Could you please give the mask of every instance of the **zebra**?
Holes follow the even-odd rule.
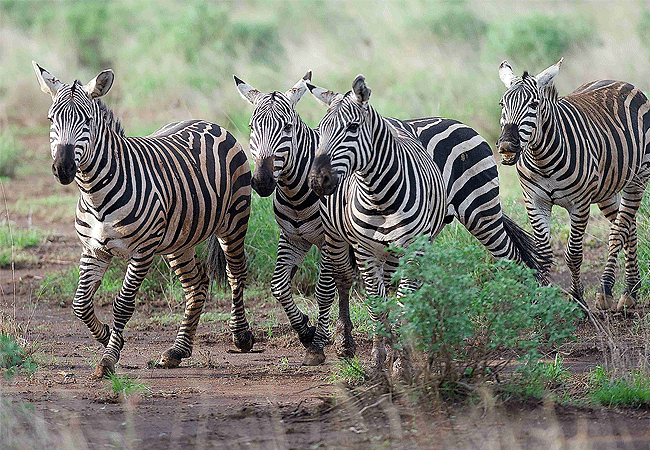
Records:
[[[637,253],[636,215],[650,174],[650,149],[648,135],[650,128],[650,102],[640,90],[626,82],[603,80],[586,83],[565,97],[559,97],[554,82],[563,61],[562,59],[534,77],[525,71],[521,77],[515,76],[509,62],[503,61],[499,67],[499,76],[507,89],[500,101],[502,112],[500,122],[502,132],[496,143],[504,165],[516,165],[530,222],[541,252],[550,256],[550,217],[553,204],[568,210],[570,221],[570,233],[564,254],[565,261],[571,272],[571,296],[585,309],[584,289],[580,279],[580,269],[583,257],[583,238],[590,214],[590,205],[595,203],[611,223],[609,238],[609,252],[599,291],[596,295],[595,308],[606,310],[614,307],[618,311],[635,306],[640,283]],[[623,246],[625,254],[625,290],[616,304],[611,291],[615,280],[616,257]]]
[[[386,297],[386,278],[394,273],[397,257],[387,249],[389,245],[406,246],[422,233],[434,238],[444,226],[447,213],[446,187],[439,169],[415,135],[395,127],[380,115],[369,103],[370,91],[362,75],[358,75],[353,82],[352,90],[342,95],[308,84],[309,91],[330,107],[319,123],[321,138],[309,176],[309,184],[318,195],[329,196],[327,212],[323,219],[326,230],[333,230],[354,248],[354,256],[360,269],[368,298],[373,299]],[[386,353],[384,336],[375,333],[373,339],[372,361],[376,369],[383,369]],[[385,316],[377,312],[374,306],[368,309],[375,323],[386,322]]]
[[[185,313],[174,344],[161,355],[159,365],[168,368],[178,367],[182,359],[191,356],[194,337],[208,289],[208,278],[196,255],[194,247],[209,237],[208,248],[211,254],[225,256],[225,268],[232,291],[232,316],[229,324],[235,345],[243,351],[249,351],[255,342],[245,315],[243,293],[246,277],[244,242],[250,211],[250,167],[244,151],[231,134],[218,125],[198,120],[179,122],[167,125],[147,137],[126,137],[123,128],[110,109],[99,99],[111,89],[114,77],[112,70],[105,70],[83,86],[77,79],[70,85],[63,83],[33,61],[33,66],[41,89],[53,98],[47,117],[51,121],[50,138],[54,177],[64,186],[75,181],[80,191],[76,212],[75,228],[82,245],[78,284],[73,303],[74,314],[87,325],[93,337],[106,348],[93,373],[93,378],[102,378],[113,373],[124,343],[123,331],[135,308],[135,296],[156,254],[165,255],[183,287],[186,298]],[[113,329],[96,318],[93,297],[113,256],[128,260],[128,266],[121,290],[113,301]]]
[[[317,343],[329,342],[329,312],[337,288],[339,295],[339,318],[337,322],[337,353],[343,357],[352,357],[355,352],[349,309],[349,293],[354,273],[349,246],[339,239],[321,258],[319,276],[315,292],[319,310],[317,326],[309,326],[309,318],[295,303],[291,294],[291,281],[297,269],[312,246],[322,250],[325,240],[325,235],[321,219],[321,202],[318,195],[308,186],[308,175],[319,140],[319,133],[305,124],[296,111],[295,106],[307,90],[306,82],[311,81],[311,70],[291,88],[285,92],[262,93],[234,75],[235,84],[241,96],[255,107],[250,120],[250,151],[255,163],[251,184],[254,189],[262,198],[274,194],[273,201],[275,217],[280,230],[276,264],[271,283],[271,292],[283,307],[291,325],[306,349],[311,349],[315,334]],[[304,365],[316,365],[325,361],[322,345],[316,344],[317,351],[306,352]],[[332,253],[339,256],[344,268],[335,275],[328,255]]]

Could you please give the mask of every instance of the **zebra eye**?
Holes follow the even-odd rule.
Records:
[[[292,124],[288,123],[283,127],[283,132],[288,133],[290,132],[292,128]]]
[[[348,131],[353,133],[358,131],[359,125],[358,123],[353,123],[355,122],[348,124],[347,129]]]
[[[499,101],[499,106],[503,108],[505,106],[503,101],[501,101],[503,100]]]
[[[532,108],[537,108],[538,104],[539,104],[538,101],[531,101],[530,106]]]
[[[51,122],[53,122],[53,120],[52,116],[49,116],[48,114],[47,119]]]

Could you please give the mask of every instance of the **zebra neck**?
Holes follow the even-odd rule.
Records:
[[[371,107],[370,110],[371,117],[370,118],[372,133],[371,140],[371,147],[364,150],[369,152],[368,159],[368,164],[363,169],[356,172],[358,181],[362,181],[369,193],[383,191],[385,187],[386,177],[399,172],[401,166],[404,162],[404,150],[397,142],[394,135],[394,128],[390,126],[386,120],[381,116]]]
[[[126,142],[127,138],[99,120],[97,134],[93,149],[89,153],[88,159],[81,163],[77,173],[76,180],[82,197],[88,206],[100,207],[108,197],[117,195],[116,187],[127,183],[130,177],[126,177],[124,150],[129,147]]]
[[[564,152],[565,150],[560,137],[561,134],[558,122],[558,107],[557,103],[549,100],[542,100],[539,105],[537,125],[534,130],[526,153],[535,164],[541,167],[548,166],[549,162],[557,161],[560,156],[559,152]]]
[[[312,129],[300,120],[296,134],[296,147],[292,148],[283,169],[278,178],[278,186],[281,192],[280,195],[290,202],[297,204],[304,202],[304,198],[309,195],[318,196],[309,188],[308,181],[308,176],[319,140],[319,135],[317,131]]]

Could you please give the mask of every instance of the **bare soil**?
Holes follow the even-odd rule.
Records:
[[[544,404],[497,403],[487,395],[478,406],[438,406],[414,403],[410,395],[371,394],[369,390],[356,391],[328,381],[337,360],[332,348],[326,348],[327,364],[317,367],[301,367],[303,349],[283,319],[271,331],[255,328],[257,342],[253,352],[244,354],[235,351],[226,328],[207,323],[199,325],[193,356],[171,371],[151,365],[172,344],[178,324],[150,324],[146,318],[166,312],[165,305],[141,305],[127,327],[126,342],[116,373],[132,377],[142,389],[126,397],[113,394],[110,381],[91,381],[90,376],[102,349],[68,307],[70,300],[44,301],[38,295],[38,287],[45,274],[56,273],[77,262],[80,247],[73,230],[73,217],[59,217],[45,211],[18,211],[20,200],[74,194],[74,188],[58,186],[49,172],[47,159],[35,155],[34,149],[47,155],[47,143],[42,137],[25,140],[35,169],[3,184],[7,216],[14,227],[36,226],[51,231],[46,243],[29,251],[34,261],[17,267],[0,270],[2,312],[22,325],[26,342],[35,348],[33,357],[40,363],[35,374],[0,380],[0,448],[68,448],[182,449],[191,448],[258,449],[380,449],[548,449],[645,449],[650,448],[650,413],[646,410],[624,410]],[[578,343],[563,350],[564,363],[579,379],[605,360],[590,324],[583,324]],[[266,299],[248,299],[248,306],[254,304],[256,313],[275,306],[270,292]],[[370,360],[370,341],[358,334],[359,356],[363,363]],[[568,275],[560,263],[553,280],[568,289]],[[597,285],[598,270],[588,268],[583,278],[587,285]],[[586,260],[602,257],[603,248],[595,244],[587,249]],[[222,304],[208,304],[205,311],[226,312],[228,307]],[[623,329],[633,326],[633,319],[617,318]],[[110,316],[110,307],[101,307],[98,314],[106,321]],[[630,340],[630,352],[639,351],[641,343]]]

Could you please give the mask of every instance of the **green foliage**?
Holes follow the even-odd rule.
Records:
[[[29,257],[24,254],[23,249],[36,246],[42,242],[44,235],[42,231],[36,228],[18,228],[6,223],[0,225],[0,267],[5,268],[10,266],[12,262],[17,263],[29,261]]]
[[[16,167],[18,163],[18,156],[22,151],[22,146],[10,129],[0,130],[0,177],[8,177],[10,178],[14,176]]]
[[[371,378],[367,372],[366,372],[357,356],[351,359],[339,359],[334,367],[333,366],[332,372],[328,379],[329,383],[344,383],[349,386],[357,386],[363,384]]]
[[[492,43],[493,47],[497,48],[509,59],[515,60],[522,64],[538,64],[542,61],[556,61],[561,57],[574,45],[582,45],[594,41],[595,28],[593,23],[581,17],[552,16],[536,12],[526,16],[518,17],[509,22],[499,23],[499,26],[491,26],[488,39]]]
[[[637,224],[638,246],[637,251],[639,262],[639,266],[641,278],[641,287],[639,291],[641,298],[647,298],[650,288],[650,242],[647,238],[650,234],[650,191],[646,190],[642,203],[636,216],[637,220]]]
[[[650,47],[650,11],[646,9],[641,12],[639,18],[637,29],[638,34],[641,41],[646,47]]]
[[[113,393],[119,395],[123,400],[132,395],[148,393],[150,388],[144,383],[140,383],[139,378],[126,375],[109,374],[110,384],[108,387]]]
[[[0,370],[6,378],[11,378],[19,371],[28,374],[35,372],[36,368],[36,364],[26,355],[24,349],[11,337],[3,333],[0,336]]]
[[[619,376],[609,373],[602,367],[598,367],[592,373],[590,377],[590,383],[592,388],[591,395],[594,401],[606,406],[620,406],[637,408],[650,406],[650,378],[646,372],[636,371],[623,376]]]
[[[401,301],[402,307],[392,298],[379,308],[389,312],[389,323],[398,323],[402,342],[408,342],[427,354],[427,361],[424,368],[425,378],[435,385],[457,381],[462,378],[481,379],[498,371],[508,362],[501,357],[509,354],[511,358],[536,359],[536,350],[541,345],[555,346],[571,338],[574,328],[574,321],[579,315],[577,306],[562,299],[556,287],[539,287],[531,270],[506,259],[492,263],[485,259],[485,251],[476,244],[447,246],[444,242],[430,243],[426,237],[420,237],[406,250],[397,250],[402,254],[397,276],[422,282],[421,288],[405,296]]]
[[[488,24],[477,16],[465,6],[459,6],[457,5],[451,8],[444,9],[442,13],[429,18],[425,18],[428,27],[432,33],[439,38],[445,40],[451,40],[456,42],[471,41],[476,41],[484,37],[488,29]]]
[[[539,361],[535,359],[531,359],[519,365],[511,378],[499,386],[499,390],[502,394],[513,395],[522,400],[539,400],[548,395],[553,395],[554,391],[562,388],[566,382],[571,378],[571,373],[563,366],[563,359],[557,354],[553,362],[547,363]]]

